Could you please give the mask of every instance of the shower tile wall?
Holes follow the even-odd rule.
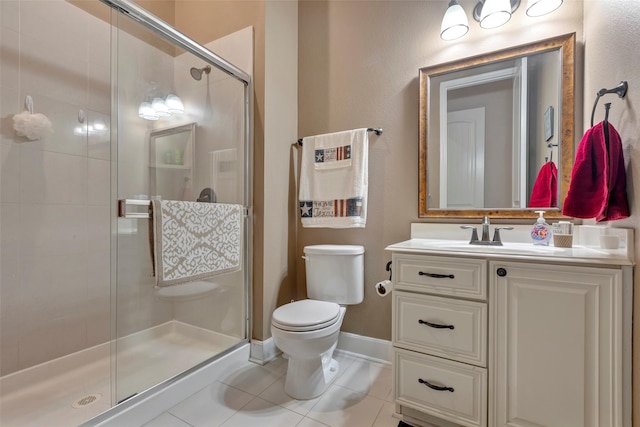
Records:
[[[89,134],[86,127],[100,121],[108,126],[110,117],[110,26],[62,0],[40,1],[1,0],[0,5],[0,145],[1,149],[0,180],[0,349],[0,374],[4,375],[107,341],[109,337],[109,191],[110,167],[109,132],[105,130]],[[52,121],[54,133],[45,139],[33,141],[17,136],[13,128],[12,116],[24,110],[24,100],[28,94],[34,99],[34,112],[44,114]],[[77,120],[80,109],[87,116],[84,125]]]
[[[191,55],[172,56],[120,30],[112,39],[110,25],[63,0],[0,0],[0,241],[0,376],[108,341],[110,337],[111,306],[110,253],[111,221],[109,204],[112,190],[111,161],[118,161],[117,195],[128,198],[149,192],[148,141],[149,131],[191,121],[198,122],[196,179],[193,192],[211,184],[211,152],[241,146],[242,122],[215,128],[217,123],[235,123],[230,117],[242,117],[243,105],[237,83],[224,73],[212,70],[209,87],[190,78],[189,67],[203,65]],[[169,302],[153,296],[146,220],[137,220],[137,233],[118,233],[117,336],[121,337],[174,319],[242,338],[244,333],[243,289],[241,273],[223,277],[224,299],[218,293],[194,302]],[[138,118],[137,109],[152,81],[164,90],[174,89],[182,97],[189,114],[177,120],[163,120],[153,123]],[[83,109],[88,125],[99,119],[109,127],[111,110],[110,41],[117,43],[118,60],[127,66],[118,67],[118,158],[111,158],[110,132],[79,132],[78,112]],[[205,45],[251,74],[253,54],[253,29],[248,28]],[[23,110],[25,95],[32,95],[36,113],[43,113],[53,122],[54,134],[36,142],[16,135],[11,117]],[[239,191],[243,187],[242,164],[238,166],[235,185]],[[220,201],[241,204],[241,191]]]

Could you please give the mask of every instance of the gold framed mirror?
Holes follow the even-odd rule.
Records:
[[[550,218],[562,217],[561,207],[568,190],[574,154],[574,117],[575,33],[434,66],[421,68],[419,72],[420,100],[419,139],[419,217],[476,218],[487,215],[497,218],[535,218],[535,210],[545,210]],[[549,193],[549,205],[530,205],[534,182],[543,175],[542,165],[557,168],[557,191]],[[458,122],[468,123],[460,128]]]

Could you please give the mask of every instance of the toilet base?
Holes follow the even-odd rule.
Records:
[[[323,353],[318,357],[311,359],[298,359],[289,357],[285,385],[285,393],[296,400],[308,400],[316,397],[322,394],[335,379],[339,370],[339,363],[332,356],[336,345],[333,345],[331,349]]]

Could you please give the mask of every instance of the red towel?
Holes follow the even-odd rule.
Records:
[[[621,140],[620,136],[612,124],[608,123],[609,149],[606,143],[604,121],[587,130],[578,147],[568,192],[563,205],[563,215],[581,218],[596,218],[597,222],[622,219],[629,216],[629,210],[626,192],[626,175]]]
[[[557,207],[558,192],[557,181],[557,166],[552,162],[546,162],[541,168],[534,183],[528,206],[532,208],[542,208]]]

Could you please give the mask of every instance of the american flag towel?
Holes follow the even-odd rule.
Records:
[[[301,219],[303,227],[348,228],[364,228],[366,224],[366,211],[368,187],[368,136],[366,128],[359,129],[303,138],[299,199]]]

